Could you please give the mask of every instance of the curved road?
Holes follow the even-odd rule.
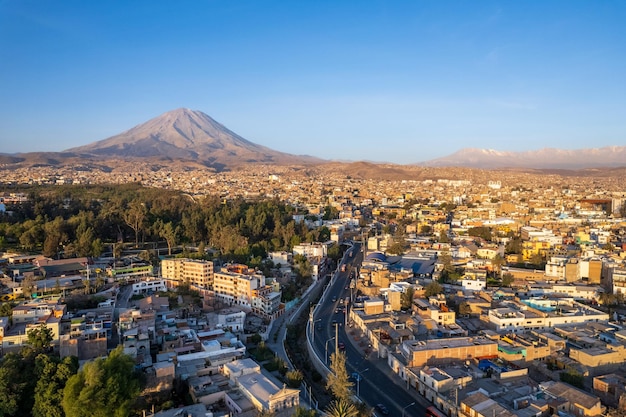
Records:
[[[350,282],[349,278],[351,269],[362,262],[361,243],[357,243],[348,251],[353,251],[352,256],[345,257],[346,271],[336,273],[321,299],[313,317],[314,324],[311,328],[312,345],[320,359],[328,364],[330,360],[330,355],[341,342],[345,348],[347,370],[349,375],[355,372],[360,373],[362,377],[358,385],[359,397],[368,405],[372,407],[380,403],[385,405],[391,416],[401,416],[404,407],[404,416],[424,416],[427,403],[414,389],[409,392],[405,382],[388,367],[385,359],[379,359],[376,352],[371,353],[368,357],[364,357],[363,350],[354,344],[346,332],[346,307],[341,301],[351,297]],[[338,339],[333,339],[337,333]],[[355,393],[357,387],[355,382]]]

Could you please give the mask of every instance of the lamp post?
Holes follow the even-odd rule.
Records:
[[[316,323],[322,320],[323,319],[316,319],[318,320],[314,320],[311,324],[312,327],[311,328],[312,338],[311,343],[314,344],[315,336],[315,323]]]
[[[330,339],[326,340],[325,345],[325,360],[327,366],[328,364],[328,342],[329,342],[335,339],[335,337],[331,337]]]
[[[409,404],[402,409],[402,417],[404,417],[404,413],[407,408],[416,404],[416,402],[413,402]]]
[[[366,368],[366,369],[359,372],[357,370],[357,377],[358,375],[357,382],[357,397],[359,397],[360,393],[360,380],[362,379],[362,375],[361,374],[369,370],[369,368]]]

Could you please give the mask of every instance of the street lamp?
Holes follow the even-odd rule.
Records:
[[[327,366],[328,364],[328,342],[329,342],[335,339],[335,337],[331,337],[330,339],[326,340],[325,345],[325,360]]]
[[[311,327],[312,339],[311,343],[314,344],[315,334],[315,323],[316,323],[322,320],[321,318],[313,321],[312,320]]]
[[[359,372],[358,371],[356,372],[358,377],[357,380],[357,397],[359,397],[360,393],[360,380],[362,379],[362,375],[361,374],[369,370],[369,368],[366,368],[366,369]]]
[[[402,417],[404,417],[404,413],[407,408],[416,404],[416,402],[413,402],[409,404],[402,409]]]

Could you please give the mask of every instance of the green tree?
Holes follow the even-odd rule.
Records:
[[[336,351],[331,356],[330,372],[327,377],[326,389],[329,389],[337,400],[344,400],[349,402],[352,394],[351,389],[353,385],[348,376],[345,363],[346,363],[346,358],[344,352]]]
[[[52,221],[44,223],[45,239],[43,245],[43,252],[44,256],[49,256],[49,257],[57,255],[62,244],[67,241],[68,237],[65,231],[65,222],[63,218],[59,216]]]
[[[286,374],[287,381],[289,386],[293,388],[298,388],[302,382],[303,378],[302,372],[296,369],[297,370],[288,371]]]
[[[433,229],[431,225],[425,224],[420,226],[420,234],[424,235],[428,235],[432,234]]]
[[[492,233],[490,228],[482,226],[478,227],[473,227],[468,229],[467,234],[470,236],[479,237],[487,241],[492,241]]]
[[[443,272],[448,273],[446,274],[451,274],[455,272],[455,268],[453,264],[452,263],[452,257],[449,252],[450,251],[444,250],[439,256],[439,261],[443,266]]]
[[[62,359],[52,356],[41,354],[36,357],[37,381],[34,396],[34,403],[32,413],[34,417],[64,417],[62,403],[65,386],[70,377],[76,374],[78,370],[78,359],[74,356],[66,357]]]
[[[313,409],[308,409],[304,407],[297,407],[293,415],[291,416],[296,417],[316,417],[317,415],[317,411]]]
[[[387,248],[386,252],[396,255],[402,255],[404,252],[404,248],[402,243],[400,242],[394,242],[391,246]]]
[[[499,254],[496,254],[494,258],[491,261],[493,268],[496,273],[500,271],[502,267],[502,266],[506,264],[506,260]]]
[[[542,269],[545,268],[545,260],[544,256],[540,253],[535,253],[530,257],[529,262],[533,266],[538,269]]]
[[[412,307],[413,299],[415,291],[413,287],[408,287],[405,292],[404,291],[401,295],[401,308],[404,310],[410,310]]]
[[[27,351],[25,356],[17,353],[9,353],[5,355],[0,363],[0,416],[29,416],[33,406],[33,393],[36,380],[34,369],[34,357],[31,351]]]
[[[522,242],[521,238],[517,237],[515,237],[507,242],[505,246],[505,254],[521,254],[522,252]]]
[[[425,287],[425,297],[431,297],[431,296],[443,293],[443,287],[438,282],[434,281],[430,283]]]
[[[64,411],[67,417],[127,417],[130,413],[131,407],[140,390],[139,378],[134,371],[134,362],[130,356],[124,354],[121,345],[104,359],[100,358],[88,363],[75,375],[70,378],[65,387],[62,403]]]
[[[14,304],[10,302],[5,302],[1,304],[0,305],[0,317],[8,317],[9,319],[9,323],[12,324],[12,317]]]
[[[357,417],[359,414],[359,412],[355,405],[348,400],[344,399],[337,399],[331,403],[325,411],[328,416],[333,417]]]
[[[125,223],[134,231],[135,235],[135,246],[139,245],[138,244],[139,238],[139,233],[143,230],[147,215],[147,209],[144,203],[140,199],[135,199],[129,203],[128,208],[122,212],[122,218]]]
[[[459,305],[458,309],[460,315],[468,315],[472,314],[472,310],[470,304],[466,301],[462,301]]]
[[[42,352],[46,351],[50,349],[53,338],[53,330],[49,328],[43,323],[36,328],[31,329],[27,331],[27,344],[33,349],[37,352]]]
[[[34,277],[30,276],[26,276],[23,281],[22,284],[22,289],[24,297],[27,299],[31,298],[32,295],[36,287]]]
[[[502,275],[502,279],[501,284],[503,287],[510,287],[511,285],[514,281],[514,277],[511,273],[507,272]]]
[[[172,222],[163,223],[160,219],[155,225],[155,227],[159,236],[165,239],[168,247],[168,255],[172,256],[171,255],[172,251],[172,247],[176,244],[179,231],[179,228],[174,226]]]
[[[330,220],[338,218],[339,211],[334,207],[329,205],[324,208],[324,213],[322,219],[325,220]]]

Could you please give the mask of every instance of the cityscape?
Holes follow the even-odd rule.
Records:
[[[217,172],[210,168],[161,166],[139,159],[134,163],[119,163],[114,170],[88,168],[84,165],[3,167],[2,219],[3,279],[2,353],[6,359],[33,345],[33,335],[48,329],[50,351],[62,358],[76,358],[79,364],[94,363],[120,346],[144,381],[126,412],[157,416],[202,415],[341,415],[337,405],[351,406],[357,415],[534,416],[622,415],[625,405],[626,353],[624,293],[626,286],[626,197],[621,176],[610,170],[566,172],[417,167],[367,164],[256,165]],[[129,187],[162,192],[159,199],[183,204],[180,216],[191,216],[194,206],[208,205],[206,213],[268,204],[285,204],[284,225],[294,228],[289,236],[263,244],[263,251],[247,252],[255,244],[251,235],[226,225],[239,238],[205,236],[172,213],[168,215],[176,231],[167,235],[154,194],[138,206],[132,200],[120,204],[114,237],[89,235],[100,243],[72,241],[83,207],[90,207],[94,230],[98,230],[102,211],[92,208]],[[328,375],[344,375],[347,394],[336,393]],[[52,210],[61,217],[27,220],[37,200],[40,214]],[[67,234],[50,249],[49,238],[55,221]],[[34,220],[44,232],[38,239],[31,234]],[[334,362],[343,357],[343,369],[338,371]],[[61,401],[57,407],[72,415]]]
[[[222,1],[48,2],[0,1],[0,395],[1,417],[626,417],[626,82],[626,2],[591,2],[415,1]]]

